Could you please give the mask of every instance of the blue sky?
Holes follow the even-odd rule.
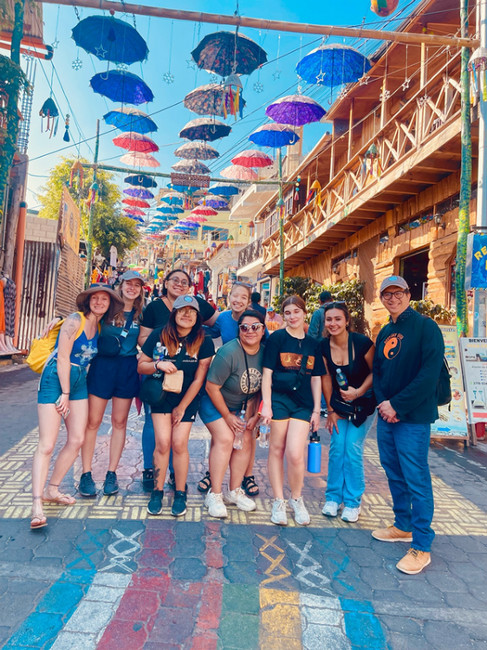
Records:
[[[37,195],[49,171],[63,155],[80,155],[93,159],[96,119],[101,120],[100,161],[118,165],[120,157],[125,151],[114,146],[111,141],[119,132],[101,121],[103,114],[119,105],[94,93],[89,85],[89,80],[95,73],[104,71],[107,64],[77,48],[71,37],[71,31],[78,21],[73,8],[44,4],[44,42],[50,44],[58,42],[52,62],[38,63],[36,75],[29,147],[30,158],[27,203],[32,209],[38,206]],[[171,172],[170,166],[179,160],[172,153],[184,141],[177,135],[186,122],[199,116],[188,111],[182,104],[183,97],[197,86],[212,82],[207,72],[190,68],[191,51],[206,34],[222,29],[232,31],[230,27],[146,17],[137,15],[135,19],[137,30],[148,42],[149,54],[146,62],[133,64],[129,70],[142,77],[151,88],[155,97],[153,102],[138,107],[153,116],[160,130],[151,135],[161,149],[156,155],[161,165],[159,171]],[[236,122],[229,116],[228,123],[233,127],[230,136],[214,143],[221,156],[209,166],[215,177],[237,152],[252,146],[247,135],[266,121],[265,107],[278,97],[297,92],[296,62],[321,42],[319,37],[242,28],[241,32],[258,42],[267,52],[269,63],[249,76],[242,77],[246,106],[243,119]],[[381,19],[371,12],[369,0],[353,0],[337,2],[282,0],[276,3],[253,0],[240,0],[239,12],[246,16],[319,24],[363,25],[372,28],[393,29],[418,1],[402,0],[392,19]],[[41,132],[39,109],[51,93],[51,76],[53,96],[61,112],[56,138]],[[232,15],[236,8],[233,2],[217,0],[210,2],[191,0],[179,0],[177,7],[181,9]],[[303,153],[307,153],[321,136],[331,128],[326,123],[304,126]],[[330,102],[330,90],[313,86],[303,86],[303,92],[315,98],[326,109]],[[355,42],[351,39],[334,38],[327,42],[341,42],[357,46],[365,53],[372,53],[378,46],[377,42]],[[70,128],[71,140],[68,147],[62,139],[65,113],[71,114]],[[85,9],[78,9],[81,18],[102,12]],[[174,75],[174,83],[168,85],[162,78],[167,71]],[[82,60],[82,69],[75,71],[71,63],[78,58]],[[133,24],[132,15],[123,16],[117,13],[117,18],[122,18]],[[151,0],[144,0],[144,4],[161,5]],[[123,175],[119,175],[121,186]]]

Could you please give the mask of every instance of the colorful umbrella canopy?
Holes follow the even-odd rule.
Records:
[[[123,155],[120,159],[120,161],[127,165],[138,167],[150,167],[155,168],[160,166],[159,162],[150,154],[146,154],[137,152],[130,152]]]
[[[191,54],[198,67],[225,77],[231,74],[250,74],[256,69],[267,62],[267,54],[259,45],[249,38],[237,33],[220,31],[206,35]]]
[[[145,216],[145,212],[143,210],[136,207],[131,207],[129,208],[124,208],[123,211],[128,214],[139,216]]]
[[[231,112],[230,102],[233,96],[229,92],[226,87],[219,84],[206,84],[195,89],[186,95],[183,102],[185,107],[195,113],[202,115],[213,115],[226,118]],[[240,94],[238,101],[240,114],[246,103]]]
[[[157,131],[158,128],[155,122],[145,113],[138,109],[130,107],[122,107],[124,108],[114,109],[105,114],[103,117],[106,123],[116,127],[123,131],[130,132],[135,132],[143,134]]]
[[[299,76],[309,83],[332,87],[357,81],[372,67],[368,58],[352,47],[338,44],[322,45],[308,53],[297,63],[296,70]]]
[[[141,78],[134,74],[126,71],[114,70],[96,74],[90,79],[90,84],[95,92],[107,97],[113,101],[138,105],[143,103],[152,101],[154,96],[151,90]]]
[[[258,176],[256,172],[250,168],[239,165],[231,165],[221,171],[220,174],[222,177],[227,178],[234,180],[257,180]]]
[[[184,219],[187,221],[192,221],[195,223],[203,223],[208,221],[208,219],[203,216],[199,215],[191,214]]]
[[[253,168],[264,168],[272,165],[274,161],[270,156],[258,150],[245,150],[238,154],[231,160],[232,164]]]
[[[320,121],[326,112],[315,100],[303,95],[290,95],[279,99],[266,108],[266,115],[278,123],[293,126],[300,126],[314,122]]]
[[[257,145],[267,147],[278,148],[285,146],[292,145],[299,141],[299,136],[291,129],[283,125],[270,123],[262,126],[255,130],[249,137],[250,141]]]
[[[177,225],[187,227],[185,228],[192,229],[196,229],[200,226],[198,224],[192,221],[186,220],[180,220]]]
[[[124,198],[122,201],[123,204],[139,208],[148,208],[151,206],[148,202],[141,199],[131,198]]]
[[[129,196],[134,197],[141,199],[154,199],[154,194],[148,190],[141,188],[127,188],[122,191]]]
[[[187,159],[209,160],[218,158],[220,154],[219,155],[218,151],[205,142],[188,142],[176,149],[174,153],[176,157]]]
[[[226,197],[229,196],[237,195],[240,191],[238,187],[229,184],[223,183],[217,183],[210,187],[207,191],[212,194]]]
[[[199,200],[198,203],[200,205],[205,205],[218,211],[221,210],[228,210],[228,201],[221,197],[207,197]]]
[[[215,216],[219,213],[216,210],[208,206],[198,206],[192,210],[190,214],[194,216],[201,217]]]
[[[155,208],[162,214],[168,215],[172,215],[179,214],[184,212],[184,209],[180,207],[175,205],[171,206],[164,206],[166,205]]]
[[[185,199],[183,194],[178,193],[174,192],[164,196],[161,198],[161,202],[170,205],[183,205]]]
[[[371,10],[378,15],[382,17],[386,17],[393,13],[397,8],[399,0],[371,0]]]
[[[228,136],[231,131],[231,127],[218,120],[207,118],[198,118],[187,123],[179,133],[179,137],[191,140],[196,140],[213,141]]]
[[[171,166],[176,171],[181,173],[194,174],[209,174],[210,170],[207,166],[195,159],[193,160],[182,160]]]
[[[72,30],[72,37],[77,45],[89,53],[94,54],[98,59],[110,61],[116,63],[123,63],[129,65],[135,62],[146,60],[148,53],[147,44],[134,27],[123,21],[110,16],[89,16],[78,23]]]
[[[144,223],[144,219],[138,215],[126,213],[124,216],[133,220],[139,223]]]
[[[132,185],[147,188],[157,188],[157,182],[149,176],[142,174],[135,175],[127,176],[124,180],[124,182]]]
[[[113,139],[113,145],[129,150],[127,151],[134,151],[144,153],[151,153],[159,151],[159,147],[152,139],[145,135],[134,132],[127,132],[121,134]]]

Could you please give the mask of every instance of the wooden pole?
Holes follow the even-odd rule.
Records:
[[[434,46],[448,45],[454,47],[478,47],[480,41],[468,38],[468,32],[462,37],[405,32],[399,32],[330,25],[319,25],[254,18],[236,15],[223,15],[148,6],[108,0],[36,0],[42,3],[82,7],[107,11],[116,11],[124,13],[142,15],[201,23],[210,23],[220,25],[229,25],[267,30],[324,36],[340,36],[419,44],[424,43]]]
[[[85,284],[86,288],[90,286],[92,269],[92,256],[93,244],[92,240],[93,236],[93,200],[90,200],[89,209],[88,229],[87,240],[87,256],[85,278]],[[97,166],[99,151],[99,137],[100,121],[97,119],[96,128],[96,133],[95,148],[93,170],[93,184],[95,184],[97,179]]]

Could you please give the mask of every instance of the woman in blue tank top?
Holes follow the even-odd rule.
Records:
[[[88,415],[88,396],[86,382],[86,369],[97,350],[97,342],[100,322],[104,317],[111,320],[123,306],[123,302],[107,284],[96,284],[77,295],[76,303],[79,311],[70,315],[62,325],[54,351],[45,366],[40,379],[38,394],[39,442],[34,455],[32,473],[33,498],[31,530],[48,525],[42,509],[44,502],[66,505],[75,503],[74,497],[60,493],[59,486],[77,457],[84,438]],[[45,486],[51,457],[57,440],[62,418],[66,419],[67,441],[59,453],[49,483]]]

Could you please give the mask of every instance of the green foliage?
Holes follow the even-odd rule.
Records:
[[[308,293],[313,286],[313,282],[309,278],[295,277],[284,277],[284,291],[282,295],[273,296],[272,303],[276,311],[280,311],[283,300],[291,295],[300,295],[306,302]]]
[[[120,208],[121,194],[117,184],[113,183],[113,174],[99,169],[97,175],[97,182],[99,186],[100,197],[93,205],[93,241],[94,247],[98,247],[105,257],[109,258],[109,250],[112,245],[116,246],[121,257],[124,250],[129,250],[135,247],[140,239],[135,222],[128,218],[124,217]],[[44,218],[57,219],[59,213],[62,189],[69,182],[71,169],[75,159],[63,157],[61,161],[53,168],[40,196],[39,201],[42,207],[38,215]],[[82,226],[82,238],[86,238],[88,230],[88,211],[86,202],[93,179],[93,170],[85,169],[82,189],[75,181],[72,188],[68,188],[74,200],[81,210]],[[83,163],[88,161],[84,159],[79,160]]]
[[[450,310],[438,304],[434,304],[431,300],[421,300],[417,301],[411,301],[410,306],[421,314],[430,317],[438,323],[448,325],[454,324],[456,314],[455,310]]]

